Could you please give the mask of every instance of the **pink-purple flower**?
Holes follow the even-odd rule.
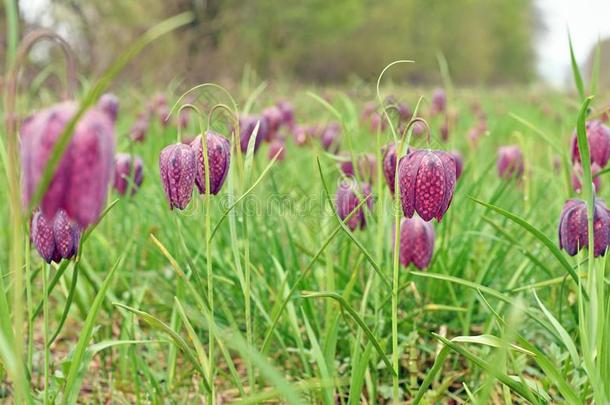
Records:
[[[399,255],[399,259],[401,264],[406,267],[411,263],[420,270],[426,269],[429,265],[434,251],[435,235],[434,229],[432,223],[424,221],[416,215],[411,218],[402,218],[400,228]]]
[[[500,178],[505,179],[510,179],[514,177],[519,178],[523,175],[524,169],[523,156],[520,149],[517,145],[499,147],[498,151],[497,168]]]
[[[166,197],[171,209],[175,207],[182,210],[187,206],[191,199],[197,170],[197,161],[196,156],[190,146],[180,143],[167,146],[163,149],[160,155],[159,162],[160,173],[163,187]]]
[[[39,210],[35,210],[31,222],[31,239],[34,246],[41,256],[47,263],[54,262],[58,263],[63,259],[69,259],[76,255],[80,241],[81,232],[77,224],[72,221],[64,210],[59,210],[50,220]]]
[[[345,224],[353,231],[357,228],[364,229],[366,225],[365,211],[365,207],[372,211],[373,204],[371,187],[366,183],[360,183],[353,181],[342,181],[336,191],[335,201],[337,212],[340,218],[344,220],[353,212]],[[361,200],[367,198],[366,202],[356,209],[360,204]]]
[[[229,171],[231,153],[229,141],[221,135],[208,129],[206,133],[206,143],[208,159],[208,163],[210,170],[210,174],[209,178],[211,194],[216,195],[222,187]],[[196,164],[197,168],[195,182],[200,194],[206,194],[206,179],[204,153],[202,141],[202,136],[198,135],[190,144],[191,149],[196,157]]]
[[[587,207],[584,201],[576,199],[571,199],[566,201],[561,214],[558,232],[559,236],[559,246],[571,256],[576,255],[578,251],[588,247],[588,238]],[[594,222],[593,226],[594,234],[594,257],[604,255],[610,240],[610,215],[606,206],[602,200],[596,198],[594,205]]]
[[[114,187],[120,195],[125,195],[130,188],[131,190],[131,195],[135,194],[137,190],[141,185],[143,181],[143,162],[140,156],[135,156],[125,153],[117,153],[115,157]]]

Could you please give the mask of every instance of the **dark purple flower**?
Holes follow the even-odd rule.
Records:
[[[166,146],[161,152],[159,160],[160,173],[165,194],[172,210],[175,207],[179,209],[185,209],[191,199],[197,170],[197,163],[195,154],[190,146],[180,143]]]
[[[215,195],[220,191],[229,172],[231,150],[229,141],[221,135],[208,129],[206,133],[206,144],[208,156],[208,164],[210,168],[210,174],[209,178],[211,194]],[[206,187],[205,166],[202,136],[200,134],[189,144],[197,159],[197,170],[195,179],[195,183],[200,193],[205,194]]]
[[[294,109],[291,103],[287,101],[283,100],[276,104],[281,113],[282,119],[282,124],[290,128],[295,124],[294,115]]]
[[[267,126],[267,121],[258,116],[245,116],[240,118],[240,147],[242,152],[245,153],[247,152],[249,142],[256,127],[257,123],[260,122],[255,141],[254,146],[254,151],[257,151],[262,141],[266,138],[268,129]]]
[[[373,204],[370,185],[363,183],[358,183],[354,181],[342,181],[336,191],[335,201],[337,212],[340,218],[344,221],[361,202],[360,198],[368,198],[366,202],[352,215],[345,224],[353,231],[358,227],[364,230],[366,223],[364,209],[364,205],[368,206],[369,210],[372,210]]]
[[[53,218],[60,209],[64,209],[70,218],[77,222],[80,226],[85,227],[97,221],[105,203],[114,169],[114,152],[115,144],[113,123],[109,115],[97,108],[90,108],[82,117],[76,125],[72,138],[42,199],[41,210],[47,218]],[[25,204],[29,205],[33,194],[37,188],[54,146],[69,121],[77,112],[78,104],[74,102],[64,102],[38,112],[26,120],[21,127],[20,131],[22,171],[23,175],[23,199]]]
[[[579,193],[581,192],[582,184],[581,180],[583,175],[582,167],[579,163],[575,163],[573,167],[572,174],[572,182],[573,188],[575,192]],[[598,192],[600,189],[600,177],[596,175],[602,170],[596,163],[592,163],[591,168],[593,179],[594,191]]]
[[[432,113],[433,115],[439,113],[444,112],[446,107],[447,100],[445,91],[442,89],[436,89],[433,94],[432,97]]]
[[[117,153],[115,157],[115,164],[114,187],[120,195],[125,195],[131,187],[131,195],[136,194],[135,193],[143,181],[143,162],[140,156],[132,156],[132,155],[125,153]]]
[[[395,188],[396,161],[396,148],[394,143],[386,145],[382,148],[383,158],[383,168],[384,176],[386,180],[388,186],[392,194],[394,194]]]
[[[566,251],[570,256],[574,256],[580,250],[588,247],[588,240],[587,207],[584,201],[576,199],[571,199],[566,201],[561,214],[558,232],[559,236],[559,244],[560,248]],[[596,198],[594,206],[594,257],[604,255],[607,247],[610,241],[610,215],[604,202],[600,199]]]
[[[377,163],[375,155],[371,154],[363,154],[355,158],[357,164],[358,172],[357,174],[348,152],[344,152],[339,155],[345,160],[341,161],[339,165],[340,170],[344,173],[346,177],[356,177],[356,173],[360,179],[372,184],[375,179],[377,168]]]
[[[111,93],[104,93],[100,98],[97,105],[99,109],[105,111],[109,115],[113,122],[116,121],[119,109],[119,101],[118,97]]]
[[[440,221],[450,205],[454,192],[456,180],[456,168],[455,161],[449,153],[438,150],[416,150],[411,152],[399,161],[398,173],[399,177],[399,186],[403,211],[406,217],[411,218],[416,211],[423,220],[428,221],[435,218]]]
[[[461,175],[463,168],[463,158],[460,152],[456,150],[449,152],[452,157],[453,157],[455,163],[456,169],[456,180],[457,178],[458,180]]]
[[[413,218],[401,218],[399,258],[401,264],[406,267],[412,263],[420,270],[427,268],[430,263],[434,250],[435,234],[433,225],[429,222],[424,221],[419,216],[414,216]]]
[[[262,113],[262,118],[266,121],[267,131],[265,140],[269,142],[274,138],[282,123],[282,113],[279,108],[275,106],[270,106],[272,107],[265,108]]]
[[[500,147],[498,151],[497,168],[500,178],[505,179],[510,179],[514,177],[519,178],[523,175],[524,169],[523,157],[520,148],[516,145]]]
[[[63,259],[70,259],[77,253],[81,233],[78,225],[71,221],[65,211],[59,210],[55,215],[52,220],[48,220],[40,210],[36,210],[31,221],[31,239],[33,244],[44,260],[48,263],[52,261],[58,263]]]
[[[605,166],[610,158],[610,129],[600,121],[596,120],[586,122],[586,130],[589,147],[591,163],[596,163],[601,167]],[[580,162],[581,160],[578,145],[576,132],[574,133],[572,139],[572,162]]]
[[[341,125],[336,122],[331,122],[322,129],[320,136],[320,141],[322,146],[324,150],[332,152],[338,151],[339,145],[339,140],[341,133]]]
[[[283,161],[285,158],[286,151],[285,150],[285,144],[283,140],[279,139],[275,139],[269,144],[268,155],[269,160],[273,159],[277,154],[277,161]]]

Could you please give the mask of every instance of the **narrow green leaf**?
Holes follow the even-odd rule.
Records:
[[[581,101],[585,99],[584,83],[575,56],[572,43],[570,32],[568,30],[568,37],[570,53],[571,63],[575,84],[579,94]]]

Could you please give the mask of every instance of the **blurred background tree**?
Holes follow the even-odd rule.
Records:
[[[77,51],[82,72],[97,74],[136,36],[159,20],[183,11],[192,11],[196,17],[191,25],[158,42],[130,66],[125,76],[133,81],[150,80],[168,80],[179,75],[191,82],[217,80],[239,80],[247,66],[264,78],[289,79],[307,82],[344,82],[354,77],[369,81],[374,79],[386,64],[397,59],[414,59],[417,63],[393,78],[419,84],[440,83],[436,54],[441,51],[449,61],[452,77],[457,83],[470,85],[528,82],[535,78],[534,43],[538,20],[532,0],[383,0],[150,0],[134,1],[112,0],[21,0],[20,7],[28,30],[38,26],[53,27],[68,38]]]

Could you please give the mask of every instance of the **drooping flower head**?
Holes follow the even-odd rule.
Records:
[[[357,174],[352,161],[351,161],[349,153],[344,152],[339,155],[344,159],[340,162],[339,167],[346,177],[356,177],[356,173],[359,178],[371,184],[374,182],[377,169],[377,161],[375,155],[369,153],[360,155],[355,158],[358,172]]]
[[[431,111],[433,115],[435,114],[444,112],[446,107],[447,100],[445,91],[442,89],[436,89],[433,94],[432,97],[432,111]]]
[[[337,152],[339,147],[339,141],[341,133],[341,125],[337,122],[331,122],[323,128],[320,134],[320,141],[322,146],[324,150],[332,152]]]
[[[139,113],[138,117],[133,125],[130,130],[130,138],[135,142],[143,142],[146,138],[147,133],[149,126],[149,116],[145,113]]]
[[[582,167],[579,163],[575,163],[572,170],[572,177],[571,175],[573,189],[576,193],[580,193],[582,188],[582,182],[583,172]],[[593,178],[592,181],[594,187],[594,191],[599,192],[601,184],[600,177],[596,175],[602,170],[596,163],[590,165]]]
[[[588,238],[587,207],[584,201],[576,199],[569,199],[564,205],[560,218],[558,233],[559,235],[559,247],[567,252],[570,256],[574,256],[580,250],[588,247]],[[610,215],[604,202],[596,197],[594,207],[594,222],[593,226],[594,234],[594,257],[604,255],[607,247],[610,241]]]
[[[77,224],[70,220],[66,212],[60,209],[51,220],[47,219],[41,211],[37,209],[33,215],[31,223],[31,239],[34,246],[44,260],[48,263],[53,261],[58,263],[63,259],[70,259],[77,253],[80,241],[81,232]]]
[[[98,108],[106,112],[113,122],[116,122],[120,105],[118,97],[111,93],[104,93],[100,98],[97,103]]]
[[[171,210],[175,207],[182,210],[187,206],[191,199],[197,170],[196,156],[190,146],[180,143],[166,146],[161,152],[159,159],[159,164],[160,172],[163,188]]]
[[[260,118],[262,117],[250,115],[251,116],[246,116],[240,117],[239,123],[240,127],[240,147],[242,152],[246,153],[248,148],[249,142],[258,123],[258,129],[254,143],[254,152],[256,152],[263,141],[267,136],[268,129],[267,124],[267,120]]]
[[[283,119],[282,113],[277,106],[270,106],[272,107],[265,108],[262,113],[262,117],[266,122],[267,131],[265,140],[269,142],[273,140],[277,134]]]
[[[407,268],[412,263],[421,271],[429,266],[434,250],[435,234],[433,224],[425,221],[416,215],[411,218],[402,218],[400,227],[399,256],[400,263]]]
[[[210,170],[210,174],[209,178],[211,194],[216,195],[222,187],[229,171],[231,151],[229,141],[221,135],[208,129],[206,133],[206,143],[208,159],[208,163]],[[196,157],[197,167],[195,182],[200,194],[205,194],[206,188],[206,182],[204,153],[202,141],[202,136],[198,135],[190,144],[192,150]]]
[[[428,221],[435,218],[440,221],[450,205],[455,188],[456,178],[456,165],[454,159],[449,153],[438,150],[414,150],[399,161],[398,165],[399,185],[403,212],[407,218],[411,218],[416,211],[423,220]]]
[[[519,146],[515,145],[511,145],[498,148],[497,170],[501,179],[510,179],[514,177],[519,178],[523,175],[524,169],[523,157]]]
[[[61,208],[65,210],[68,216],[83,228],[97,221],[105,204],[114,169],[114,153],[115,143],[113,118],[104,111],[97,108],[87,110],[77,124],[71,139],[61,159],[41,202],[41,209],[46,218],[53,218]],[[38,186],[55,144],[68,123],[78,110],[78,104],[74,102],[63,102],[38,112],[26,120],[21,127],[20,132],[21,159],[23,178],[23,199],[25,204],[29,206],[32,197]]]
[[[337,211],[340,218],[344,221],[356,208],[360,203],[362,198],[368,198],[365,203],[356,210],[350,217],[345,224],[353,231],[357,228],[364,229],[366,225],[365,211],[364,210],[365,206],[372,211],[373,204],[371,187],[366,183],[358,183],[354,181],[342,181],[336,191],[335,200]]]
[[[458,180],[461,175],[463,168],[463,158],[460,152],[456,150],[449,152],[452,157],[453,157],[456,167],[456,180],[457,178]]]
[[[294,112],[294,108],[292,104],[285,100],[281,100],[276,104],[281,113],[282,117],[281,123],[287,127],[292,128],[295,124]]]
[[[284,140],[280,139],[275,139],[269,144],[268,155],[269,160],[273,159],[277,155],[276,161],[284,161],[286,153],[286,149]]]
[[[120,195],[125,195],[130,188],[131,190],[131,195],[135,194],[137,190],[141,185],[143,181],[143,162],[140,156],[132,156],[132,155],[125,153],[117,153],[115,157],[115,164],[114,187]]]
[[[596,120],[586,122],[586,128],[587,140],[589,145],[590,157],[591,163],[597,163],[598,167],[604,168],[610,158],[610,129],[600,121]],[[576,131],[572,137],[572,162],[581,162],[580,154],[579,152]]]

